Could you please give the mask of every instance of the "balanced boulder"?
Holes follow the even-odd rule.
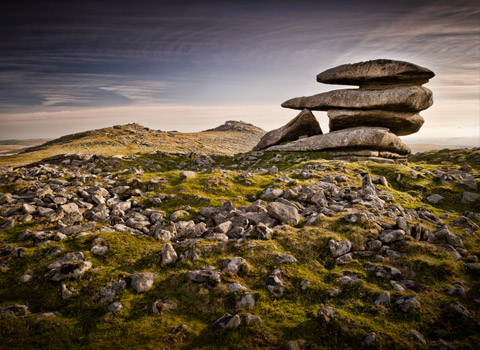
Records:
[[[311,96],[293,98],[282,103],[282,107],[294,109],[327,110],[336,108],[357,109],[377,109],[401,112],[417,112],[429,108],[433,103],[432,93],[429,89],[419,86],[398,86],[380,90],[350,89],[335,90]]]
[[[342,65],[329,69],[317,75],[317,81],[321,83],[345,85],[358,85],[362,87],[374,84],[402,84],[407,83],[419,85],[423,84],[436,75],[428,69],[408,62],[385,59],[378,59],[369,61]]]
[[[304,110],[295,119],[283,127],[266,134],[254,150],[265,149],[269,151],[322,151],[334,156],[334,159],[350,161],[374,161],[380,163],[392,163],[405,164],[411,151],[397,136],[414,134],[423,126],[424,119],[417,113],[433,105],[432,91],[420,85],[429,81],[434,75],[432,71],[408,62],[385,59],[342,65],[325,71],[317,75],[318,83],[356,85],[359,89],[344,89],[329,91],[311,96],[297,97],[283,102],[281,107]],[[306,133],[308,137],[298,138],[299,133],[290,132],[306,112],[311,110],[328,111],[330,133],[324,134]]]
[[[424,123],[424,119],[417,113],[413,112],[398,112],[379,110],[364,110],[342,109],[328,109],[329,125],[330,131],[334,131],[352,127],[367,126],[378,126],[387,128],[396,135],[407,135],[415,133],[419,130]]]

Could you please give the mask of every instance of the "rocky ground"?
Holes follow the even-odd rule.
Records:
[[[230,157],[177,153],[152,152],[125,156],[60,155],[18,168],[2,167],[0,177],[0,348],[17,349],[115,348],[122,349],[368,349],[474,349],[480,340],[480,275],[478,226],[480,205],[479,192],[480,148],[419,154],[407,165],[333,161],[319,152],[251,152]]]

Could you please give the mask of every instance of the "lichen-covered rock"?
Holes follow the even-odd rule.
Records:
[[[284,204],[279,202],[268,203],[266,210],[267,209],[268,214],[282,223],[296,224],[300,221],[300,216],[297,209],[293,206]]]
[[[142,293],[147,291],[151,289],[153,285],[154,281],[154,280],[158,278],[158,275],[154,273],[150,272],[144,272],[140,273],[135,273],[129,276],[130,282],[133,289],[139,293]]]
[[[170,243],[166,243],[163,247],[161,251],[161,266],[164,267],[168,265],[174,264],[177,261],[178,257],[176,252],[172,245]]]
[[[186,275],[192,282],[204,284],[210,287],[214,287],[221,283],[222,274],[219,272],[211,270],[194,270],[192,271],[187,271]]]
[[[46,273],[44,277],[49,280],[54,281],[61,281],[68,278],[78,279],[82,274],[92,268],[92,263],[88,261],[82,261],[80,262],[64,262],[61,266],[52,269]]]
[[[283,296],[285,289],[285,283],[287,279],[283,274],[281,270],[282,269],[277,268],[272,271],[265,281],[266,286],[268,291],[274,296],[277,298],[281,298]]]
[[[318,309],[317,313],[317,317],[323,325],[327,325],[334,319],[337,314],[338,310],[336,308],[328,306],[323,306]]]

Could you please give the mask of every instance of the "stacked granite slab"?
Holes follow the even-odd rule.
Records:
[[[317,82],[329,84],[356,85],[359,89],[347,89],[335,90],[311,96],[293,98],[283,103],[282,107],[303,110],[294,120],[308,116],[309,127],[303,122],[303,130],[309,129],[308,133],[295,133],[291,131],[288,139],[280,137],[272,138],[272,133],[277,135],[284,133],[290,123],[283,127],[266,134],[255,148],[273,151],[321,151],[330,153],[338,159],[353,160],[371,160],[390,163],[404,163],[411,151],[397,136],[416,133],[425,122],[418,112],[431,106],[433,102],[432,91],[422,86],[434,76],[433,72],[423,67],[408,62],[380,59],[371,61],[342,65],[325,71],[317,75]],[[330,133],[322,134],[317,122],[311,114],[311,110],[328,111]],[[294,135],[298,137],[293,141]],[[293,142],[280,144],[287,141]]]

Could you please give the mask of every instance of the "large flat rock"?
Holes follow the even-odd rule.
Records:
[[[390,152],[402,155],[408,155],[411,151],[395,134],[391,133],[388,129],[379,127],[358,127],[356,128],[350,128],[331,132],[326,134],[313,136],[295,141],[286,144],[273,146],[266,149],[268,151],[324,151],[333,150],[337,151],[346,150],[373,150]]]
[[[297,140],[301,136],[310,136],[322,134],[322,131],[320,126],[314,115],[307,109],[303,109],[297,116],[284,126],[266,133],[252,150],[259,150],[284,142]]]
[[[330,131],[334,131],[352,127],[367,126],[373,127],[378,126],[387,128],[397,135],[407,135],[415,133],[420,129],[424,122],[424,120],[418,113],[412,112],[398,112],[378,110],[358,110],[336,109],[330,109],[328,112]]]
[[[323,83],[330,84],[353,85],[364,86],[382,84],[406,84],[404,83],[419,85],[423,84],[436,75],[428,69],[408,62],[385,59],[378,59],[369,61],[341,65],[327,70],[317,75],[317,81]]]
[[[311,96],[293,98],[282,103],[282,107],[294,109],[326,110],[333,109],[377,109],[401,112],[416,112],[429,108],[433,103],[432,93],[429,89],[419,86],[401,86],[386,89],[378,90],[348,89],[335,90]]]

